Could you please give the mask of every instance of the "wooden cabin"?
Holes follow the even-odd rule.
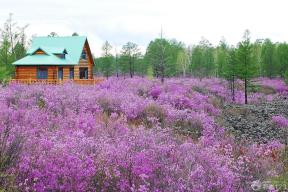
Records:
[[[87,38],[83,36],[69,36],[67,37],[36,37],[32,39],[32,47],[27,51],[27,55],[23,58],[13,63],[15,66],[15,78],[13,81],[24,83],[36,83],[40,82],[49,83],[58,83],[70,80],[82,84],[96,84],[101,79],[93,79],[93,69],[94,63]]]

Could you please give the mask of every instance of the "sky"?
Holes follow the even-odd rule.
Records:
[[[9,13],[13,13],[13,18],[20,25],[28,24],[27,33],[30,38],[32,35],[43,36],[47,36],[51,31],[55,32],[60,36],[69,36],[74,32],[87,36],[92,51],[96,56],[100,56],[102,44],[106,40],[120,51],[122,45],[129,41],[136,43],[144,51],[149,42],[160,36],[161,26],[164,33],[164,37],[170,39],[176,39],[183,42],[187,45],[197,44],[203,37],[209,40],[213,45],[217,45],[224,36],[226,40],[229,44],[236,45],[241,39],[246,28],[250,30],[252,40],[265,38],[269,38],[273,41],[287,41],[288,37],[288,0],[282,0],[63,0],[0,0],[0,28],[8,17]]]

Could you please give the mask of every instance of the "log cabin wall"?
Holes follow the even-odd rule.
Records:
[[[37,70],[38,66],[16,66],[15,72],[16,72],[15,78],[18,79],[37,79]],[[57,79],[58,75],[58,67],[56,66],[44,66],[42,67],[47,67],[48,75],[48,80]]]
[[[36,79],[37,77],[37,67],[35,66],[16,66],[15,72],[17,73],[15,75],[16,79]]]
[[[63,67],[63,80],[69,80],[70,78],[69,79],[70,75],[70,66],[67,66]]]
[[[58,70],[57,66],[47,66],[48,70],[48,80],[57,79],[58,75]],[[36,68],[37,70],[37,65]],[[37,79],[37,76],[36,77]]]

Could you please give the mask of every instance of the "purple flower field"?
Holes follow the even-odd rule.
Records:
[[[129,191],[134,192],[163,191],[168,192],[181,191],[251,191],[251,183],[257,180],[268,180],[275,177],[283,172],[283,163],[280,158],[285,146],[276,140],[263,144],[251,143],[243,141],[236,141],[234,137],[217,124],[216,118],[221,115],[221,106],[227,103],[232,103],[228,82],[221,79],[179,79],[173,78],[167,79],[163,85],[157,80],[149,80],[144,78],[122,79],[112,78],[96,86],[82,86],[68,83],[63,85],[26,85],[14,84],[0,88],[0,142],[2,162],[7,163],[1,166],[1,184],[16,190],[25,191]],[[254,92],[249,95],[249,101],[253,103],[271,101],[278,97],[288,95],[288,88],[281,79],[256,79],[254,84],[274,90],[274,92]],[[235,104],[244,104],[243,83],[239,81],[237,85]],[[288,126],[288,120],[281,116],[275,116],[272,121],[283,127]],[[269,189],[274,190],[272,184]]]

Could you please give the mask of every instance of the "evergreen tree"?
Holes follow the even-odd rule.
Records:
[[[250,82],[251,79],[255,76],[256,72],[256,66],[254,62],[253,64],[252,49],[252,45],[250,41],[250,33],[247,29],[244,33],[243,40],[238,44],[237,59],[237,71],[238,77],[244,81],[245,100],[245,104],[248,104],[248,86]]]
[[[227,67],[229,60],[228,46],[224,38],[220,41],[219,45],[216,50],[216,57],[217,71],[217,75],[215,76],[224,77],[224,68]]]

